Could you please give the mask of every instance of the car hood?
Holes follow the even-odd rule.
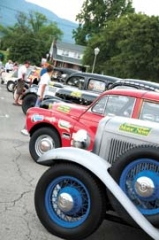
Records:
[[[79,105],[75,104],[71,104],[62,102],[58,103],[53,104],[52,110],[59,113],[60,114],[65,114],[75,118],[77,118],[82,114],[88,109],[88,106]]]

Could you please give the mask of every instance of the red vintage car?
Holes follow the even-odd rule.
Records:
[[[80,129],[86,130],[89,134],[91,138],[91,142],[89,150],[91,150],[94,143],[94,139],[98,124],[101,118],[105,116],[123,116],[129,118],[136,118],[148,121],[159,122],[159,93],[157,92],[143,90],[129,89],[112,89],[114,90],[109,90],[103,93],[89,106],[84,106],[72,104],[62,103],[54,103],[51,109],[34,108],[30,108],[27,112],[26,119],[26,127],[30,134],[29,150],[32,157],[35,161],[45,152],[53,148],[71,146],[72,134],[76,132]]]

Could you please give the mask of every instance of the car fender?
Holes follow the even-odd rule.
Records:
[[[159,240],[159,229],[155,228],[139,211],[136,207],[126,195],[115,181],[111,176],[108,171],[108,170],[111,166],[108,162],[95,154],[91,152],[76,148],[70,147],[63,147],[65,148],[61,148],[53,149],[47,152],[40,157],[37,162],[40,164],[49,166],[56,162],[63,160],[64,161],[68,161],[76,163],[87,169],[97,176],[111,192],[120,202],[121,204],[139,226],[150,236],[155,240]]]

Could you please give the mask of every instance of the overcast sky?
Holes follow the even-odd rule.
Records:
[[[57,15],[62,18],[70,20],[75,22],[75,18],[76,16],[80,11],[82,4],[85,1],[83,0],[26,0],[26,1],[34,3],[42,7],[44,7],[52,11]],[[159,0],[133,0],[133,5],[135,8],[137,13],[138,12],[143,12],[149,15],[159,15]]]

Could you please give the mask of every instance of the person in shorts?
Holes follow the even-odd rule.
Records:
[[[19,67],[18,72],[18,78],[17,87],[17,91],[14,103],[12,104],[15,105],[20,105],[19,102],[21,95],[22,95],[25,83],[25,79],[27,71],[27,67],[28,69],[30,65],[30,62],[29,61],[25,61],[25,63],[21,66]]]
[[[37,99],[35,105],[35,107],[39,107],[42,101],[47,93],[49,89],[49,84],[51,80],[51,77],[53,73],[53,69],[54,69],[52,65],[48,65],[46,68],[46,72],[41,76],[40,81],[38,85]],[[30,135],[29,134],[26,128],[26,126],[24,126],[24,127],[21,131],[22,134],[26,136]]]

